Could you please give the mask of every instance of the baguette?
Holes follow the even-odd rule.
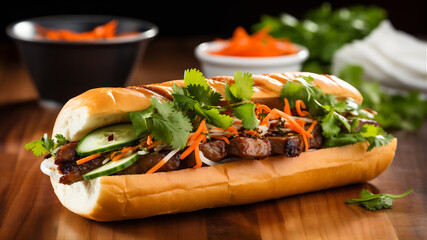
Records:
[[[148,217],[158,215],[194,211],[200,209],[251,203],[340,186],[367,181],[376,177],[388,167],[394,157],[398,139],[394,139],[385,146],[367,151],[368,143],[364,142],[343,146],[303,152],[299,157],[271,156],[261,160],[248,159],[195,169],[191,168],[167,172],[158,172],[154,174],[121,175],[100,177],[89,181],[82,181],[69,185],[61,184],[51,178],[53,188],[60,202],[71,211],[84,217],[98,221],[113,221]],[[150,105],[151,96],[164,100],[171,100],[172,84],[183,85],[183,80],[175,80],[158,84],[120,88],[96,88],[83,93],[69,100],[64,106],[57,117],[53,130],[53,135],[62,134],[68,141],[77,141],[94,129],[116,123],[127,121],[127,113],[147,109]],[[352,86],[334,76],[309,73],[274,73],[253,76],[255,92],[252,97],[252,101],[275,107],[282,85],[294,77],[311,75],[313,83],[321,88],[323,92],[335,95],[339,99],[353,98],[359,105],[363,100],[361,94]],[[207,79],[210,86],[224,96],[224,87],[226,82],[233,82],[233,78],[228,76],[220,76]]]

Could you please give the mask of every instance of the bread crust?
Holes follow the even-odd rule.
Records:
[[[367,152],[368,142],[360,143],[339,147],[329,148],[306,152],[297,157],[274,156],[261,160],[244,160],[196,169],[186,169],[168,172],[160,172],[153,174],[127,175],[101,177],[90,181],[78,182],[70,186],[51,181],[55,192],[62,204],[71,211],[86,218],[98,221],[117,221],[129,219],[144,218],[157,215],[187,212],[208,208],[246,204],[341,186],[368,181],[374,178],[384,171],[391,163],[394,157],[398,139],[394,139],[387,145]]]
[[[377,176],[387,168],[394,157],[397,139],[395,139],[387,145],[367,152],[368,143],[361,143],[345,146],[304,152],[298,157],[273,156],[262,160],[245,160],[208,167],[150,174],[109,176],[78,182],[71,185],[64,185],[51,180],[55,192],[62,204],[71,211],[84,217],[98,221],[113,221],[148,217],[156,215],[193,211],[199,209],[250,203],[355,183],[367,181]],[[140,111],[150,106],[152,96],[165,100],[171,100],[172,84],[184,85],[184,80],[175,80],[158,84],[120,88],[100,88],[90,90],[68,101],[59,114],[53,130],[53,135],[61,133],[70,141],[79,140],[91,130],[118,122],[128,121],[127,112]],[[298,76],[312,76],[315,84],[321,88],[324,93],[334,94],[338,99],[352,98],[360,104],[363,99],[361,94],[352,86],[333,76],[308,73],[274,73],[253,76],[255,92],[253,96],[253,101],[274,106],[283,84]],[[224,86],[227,81],[233,82],[233,78],[228,76],[220,76],[207,79],[209,85],[224,96]]]

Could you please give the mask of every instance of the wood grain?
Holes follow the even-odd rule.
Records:
[[[393,133],[399,140],[396,156],[390,167],[381,175],[368,183],[353,185],[252,204],[203,210],[193,212],[117,222],[100,223],[85,219],[65,209],[58,201],[46,176],[41,173],[39,167],[42,157],[36,158],[29,152],[24,149],[24,144],[39,138],[45,132],[50,135],[60,106],[50,105],[38,101],[34,89],[27,90],[32,84],[25,72],[25,68],[17,61],[8,62],[0,55],[0,101],[0,239],[210,239],[385,239],[423,239],[427,234],[427,216],[425,208],[427,204],[427,164],[426,159],[427,123],[416,133],[400,132]],[[203,38],[162,38],[152,43],[128,84],[139,84],[181,78],[184,69],[198,66],[192,52],[194,47]],[[357,197],[363,187],[375,192],[386,192],[399,194],[413,188],[414,192],[405,198],[396,200],[392,209],[370,212],[356,205],[345,205],[345,200]],[[4,79],[13,79],[14,84],[6,83]]]

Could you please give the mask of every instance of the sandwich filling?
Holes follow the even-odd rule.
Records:
[[[129,113],[129,122],[117,124],[92,131],[79,141],[69,142],[60,135],[55,136],[56,141],[45,136],[41,139],[27,144],[27,149],[32,149],[35,155],[47,154],[41,170],[64,185],[108,175],[147,174],[191,168],[207,167],[245,159],[261,160],[269,156],[280,155],[291,157],[299,156],[303,152],[324,148],[341,146],[366,141],[370,143],[368,150],[388,144],[393,137],[382,129],[375,120],[375,111],[363,109],[353,99],[337,100],[333,95],[325,94],[313,84],[311,77],[297,77],[283,85],[280,95],[277,100],[280,107],[274,108],[250,100],[254,91],[252,74],[238,72],[234,73],[234,82],[226,83],[224,97],[209,86],[202,73],[194,69],[185,71],[184,86],[172,86],[173,101],[161,101],[153,97],[151,106],[143,111]]]

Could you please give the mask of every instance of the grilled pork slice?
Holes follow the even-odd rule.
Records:
[[[271,144],[269,140],[257,138],[241,137],[237,137],[230,140],[230,144],[229,153],[231,155],[237,156],[245,158],[253,158],[262,159],[266,157],[270,156],[272,149]]]
[[[322,129],[320,125],[316,125],[312,131],[311,134],[314,136],[311,138],[307,138],[309,147],[309,149],[318,149],[322,147],[324,143],[324,137],[322,134]],[[309,124],[308,124],[304,127],[307,129],[309,128]]]
[[[64,175],[62,175],[59,181],[61,183],[69,185],[75,182],[77,182],[83,180],[83,174],[102,166],[102,162],[104,161],[105,157],[102,156],[87,162],[79,165],[75,162],[59,165],[58,168],[59,172]]]
[[[67,143],[61,146],[56,153],[56,155],[54,163],[57,165],[58,165],[75,162],[76,161],[81,157],[77,154],[76,149],[78,142],[77,141],[73,142]]]
[[[227,156],[228,150],[228,145],[225,141],[221,140],[214,140],[209,142],[199,144],[201,145],[198,147],[205,157],[212,161],[218,161],[222,159]]]
[[[214,140],[204,143],[199,144],[199,149],[205,157],[212,161],[218,161],[226,157],[228,153],[229,147],[227,143],[225,141],[221,140]],[[195,155],[193,151],[189,156],[182,160],[181,168],[188,168],[192,167],[196,164]]]
[[[285,155],[289,157],[294,157],[300,155],[300,154],[304,148],[304,143],[302,137],[299,135],[293,135],[289,136],[283,136],[285,137],[280,136],[266,137],[267,140],[270,141],[272,154],[283,155]]]

